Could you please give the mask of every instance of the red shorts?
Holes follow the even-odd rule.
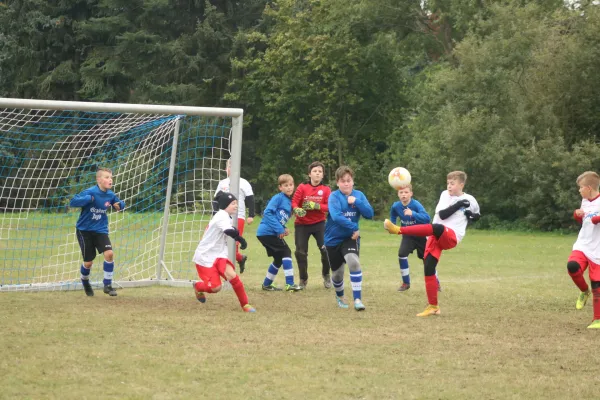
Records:
[[[221,277],[226,280],[225,275],[225,270],[227,265],[229,265],[235,269],[235,267],[228,258],[217,258],[211,267],[206,267],[196,264],[196,268],[199,276],[202,281],[212,288],[221,286]]]
[[[574,261],[578,263],[581,267],[582,272],[585,272],[589,264],[589,274],[590,280],[595,281],[600,281],[600,265],[596,264],[587,258],[583,252],[576,250],[572,251],[568,261]]]
[[[424,255],[424,260],[429,253],[438,260],[440,259],[442,250],[446,250],[454,248],[458,243],[455,232],[450,228],[444,226],[444,231],[441,236],[437,238],[433,235],[429,236],[427,240]]]

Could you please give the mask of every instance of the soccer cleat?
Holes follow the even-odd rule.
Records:
[[[440,310],[439,306],[435,305],[428,305],[424,311],[416,315],[419,317],[427,317],[433,315],[440,315]]]
[[[598,320],[593,320],[593,322],[586,328],[591,329],[600,329],[600,319],[596,319]]]
[[[402,292],[404,291],[408,291],[406,290],[410,289],[410,285],[405,283],[403,283],[398,289],[398,291]]]
[[[588,291],[580,293],[576,303],[576,309],[579,310],[583,309],[583,308],[587,302],[588,299],[590,295],[590,291],[588,289]]]
[[[330,275],[324,275],[323,278],[323,282],[324,286],[326,289],[330,289],[332,286]]]
[[[336,296],[336,300],[339,308],[348,309],[349,307],[349,306],[345,298],[346,297],[340,297]]]
[[[89,280],[85,279],[82,279],[82,284],[86,295],[90,297],[93,296],[94,296],[94,292]]]
[[[269,291],[282,291],[282,289],[275,286],[274,284],[267,285],[269,286],[262,285],[262,290]]]
[[[196,297],[199,302],[204,303],[206,302],[206,297],[205,293],[197,290],[195,282],[193,282],[193,286],[195,294]]]
[[[301,279],[300,282],[299,286],[303,288],[301,289],[305,289],[307,286],[307,280],[305,279]]]
[[[385,219],[384,222],[384,229],[385,229],[391,234],[399,234],[402,232],[401,231],[400,227],[391,222],[389,219]]]
[[[240,274],[244,274],[243,273],[245,269],[245,264],[247,260],[247,256],[246,255],[242,255],[242,259],[240,260],[238,264],[239,264],[239,268]]]
[[[354,303],[354,307],[356,311],[364,311],[365,309],[365,307],[361,300],[362,299],[355,299]]]
[[[117,293],[115,289],[110,285],[105,285],[103,289],[103,291],[104,293],[109,295],[110,296],[117,296]]]
[[[285,289],[285,291],[291,292],[295,292],[303,290],[303,287],[300,286],[295,284],[286,284]]]
[[[251,313],[255,313],[256,311],[256,309],[252,306],[250,304],[246,304],[246,305],[242,307],[244,312]]]

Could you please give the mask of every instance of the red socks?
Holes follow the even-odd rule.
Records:
[[[425,276],[425,286],[428,300],[428,304],[438,306],[438,283],[435,275],[430,276]]]
[[[576,286],[583,292],[585,292],[589,290],[588,284],[587,284],[583,275],[583,270],[580,269],[579,271],[573,274],[574,273],[568,272]]]
[[[416,225],[404,227],[401,227],[401,235],[408,235],[424,237],[433,235],[433,226],[430,224],[423,224],[421,225]]]
[[[235,278],[229,281],[232,286],[232,287],[235,292],[242,307],[248,304],[248,298],[243,284],[238,275]]]
[[[600,288],[594,288],[596,289],[592,289],[593,299],[593,308],[594,320],[600,320]]]

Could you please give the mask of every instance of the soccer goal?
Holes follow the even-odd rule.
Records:
[[[75,290],[82,289],[79,270],[82,258],[75,234],[75,225],[81,209],[69,209],[70,198],[95,184],[95,172],[100,165],[113,170],[113,190],[126,204],[125,211],[109,213],[109,232],[115,255],[114,286],[119,287],[145,286],[154,284],[187,285],[198,277],[191,257],[212,215],[212,200],[218,181],[226,177],[226,161],[231,158],[231,192],[237,195],[239,186],[243,113],[242,109],[52,101],[0,98],[0,291]],[[102,285],[102,255],[95,260],[90,279],[94,286]]]

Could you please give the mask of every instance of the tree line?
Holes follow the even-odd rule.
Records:
[[[562,0],[278,0],[60,0],[17,0],[0,2],[0,96],[65,100],[238,107],[245,109],[243,176],[252,182],[260,205],[277,191],[276,176],[291,172],[298,182],[305,178],[305,167],[316,159],[326,164],[326,179],[334,186],[333,173],[340,164],[352,165],[356,173],[356,187],[365,192],[379,214],[385,214],[396,195],[387,184],[387,172],[397,165],[411,170],[415,196],[432,211],[450,170],[461,169],[469,175],[466,190],[477,197],[482,207],[481,227],[514,227],[544,230],[573,229],[572,212],[580,204],[575,179],[583,170],[600,170],[597,134],[600,124],[600,75],[596,72],[600,61],[600,8],[589,1],[565,4]]]

